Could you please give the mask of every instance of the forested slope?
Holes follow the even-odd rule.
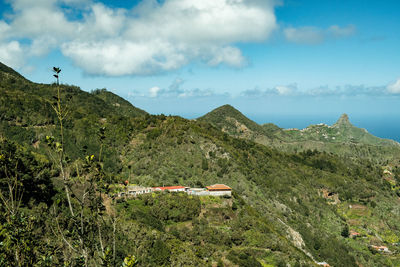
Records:
[[[332,266],[399,266],[398,244],[400,235],[399,184],[400,168],[385,169],[370,160],[353,158],[349,159],[323,152],[309,150],[297,153],[286,152],[248,140],[233,137],[207,122],[187,120],[176,116],[149,115],[109,92],[103,90],[87,93],[74,86],[61,85],[61,99],[69,111],[64,124],[65,142],[62,150],[60,125],[52,106],[58,85],[34,84],[8,70],[0,72],[1,107],[0,128],[0,180],[1,196],[0,266],[16,262],[23,266],[87,265],[120,266],[124,260],[126,266],[266,266],[312,266],[318,261],[326,261]],[[124,180],[144,186],[178,185],[201,187],[215,183],[224,183],[233,188],[233,198],[199,197],[169,193],[148,194],[135,199],[116,199],[112,189]],[[386,245],[392,253],[378,253],[369,245]],[[20,205],[10,205],[14,195],[23,197]],[[354,239],[348,236],[352,230],[361,234]]]

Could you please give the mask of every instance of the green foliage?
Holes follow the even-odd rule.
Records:
[[[343,227],[343,230],[341,232],[341,236],[346,237],[344,238],[348,238],[350,233],[349,232],[349,228],[347,224]]]
[[[258,267],[256,266],[262,267],[262,266],[255,258],[251,253],[250,251],[243,251],[237,252],[232,250],[229,254],[228,257],[228,259],[234,263],[244,267]]]
[[[153,244],[150,250],[150,254],[152,255],[152,260],[151,264],[155,266],[164,266],[169,265],[170,260],[170,253],[171,253],[169,249],[163,241],[159,239],[157,239]]]
[[[123,263],[122,262],[122,267],[133,267],[137,265],[137,261],[135,256],[131,255],[126,257],[125,256]]]
[[[194,219],[200,214],[201,209],[200,200],[196,197],[189,196],[185,193],[158,193],[154,194],[148,194],[140,195],[137,200],[130,200],[125,203],[121,203],[119,207],[127,210],[129,218],[139,221],[157,229],[162,230],[163,228],[162,224],[173,222],[182,222]]]
[[[119,264],[145,266],[204,266],[215,264],[258,266],[262,264],[312,266],[313,262],[304,252],[311,253],[315,259],[328,262],[333,266],[353,266],[357,263],[364,266],[398,266],[398,255],[375,254],[367,248],[377,235],[389,241],[400,235],[398,204],[395,188],[400,171],[393,166],[392,185],[382,178],[382,166],[376,164],[398,153],[393,147],[363,134],[343,120],[336,127],[314,126],[308,130],[310,134],[303,138],[297,131],[285,131],[273,125],[259,126],[228,106],[208,115],[208,119],[191,121],[178,117],[161,115],[153,116],[133,107],[130,103],[103,89],[87,93],[74,86],[59,85],[61,102],[67,106],[68,114],[63,125],[64,132],[53,109],[57,85],[33,84],[0,65],[0,188],[6,199],[10,178],[17,177],[24,191],[22,205],[16,209],[27,224],[7,216],[2,217],[1,237],[7,246],[1,248],[8,257],[0,264],[7,265],[15,253],[15,248],[26,247],[34,250],[20,250],[26,259],[42,266],[83,265],[114,266]],[[165,193],[143,195],[133,199],[119,199],[118,205],[110,192],[110,185],[124,180],[143,186],[178,185],[201,187],[216,183],[225,183],[234,189],[232,198],[194,197],[185,194]],[[343,225],[364,234],[366,238],[346,239],[341,236]],[[326,142],[317,134],[318,130],[329,136],[340,134],[340,138]],[[63,169],[55,159],[60,153],[65,153]],[[26,245],[10,241],[18,234]],[[348,141],[347,136],[356,134],[361,139]],[[74,213],[70,212],[68,194]],[[229,135],[219,130],[224,126]],[[20,231],[11,232],[16,226]],[[66,179],[62,179],[62,169]]]
[[[22,213],[18,213],[11,216],[8,220],[4,221],[4,218],[1,218],[0,233],[0,265],[5,266],[13,262],[19,265],[29,266],[36,262],[38,255],[37,256],[38,243],[37,236],[31,233],[34,231],[34,222],[35,218],[31,216],[27,216]]]
[[[53,197],[55,193],[55,189],[50,178],[51,173],[49,164],[37,161],[32,154],[12,142],[0,138],[0,189],[7,198],[9,195],[9,185],[13,178],[17,178],[18,184],[21,188],[22,192],[22,204],[27,205],[31,200],[37,204],[40,202],[51,203]]]

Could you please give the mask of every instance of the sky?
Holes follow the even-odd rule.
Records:
[[[281,0],[112,0],[1,0],[0,5],[0,62],[12,67],[34,82],[54,83],[51,70],[54,65],[62,68],[61,82],[76,85],[87,91],[103,87],[128,100],[134,105],[153,114],[179,115],[188,118],[196,118],[223,104],[231,104],[258,123],[273,122],[283,127],[305,127],[307,123],[318,119],[332,122],[344,112],[363,126],[368,124],[368,118],[375,118],[376,123],[390,117],[390,123],[399,124],[400,76],[400,1],[394,0],[375,1],[369,0]]]

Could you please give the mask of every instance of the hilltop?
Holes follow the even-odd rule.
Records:
[[[245,136],[251,133],[263,132],[262,127],[245,116],[239,111],[230,105],[224,105],[217,108],[203,116],[197,120],[208,122],[223,130],[223,131],[233,135]]]
[[[225,106],[200,120],[187,120],[177,116],[151,115],[138,109],[112,93],[102,90],[87,93],[74,86],[62,85],[63,97],[70,109],[65,125],[67,187],[71,190],[72,206],[77,212],[74,216],[70,214],[60,168],[47,144],[47,135],[59,140],[59,125],[50,105],[57,85],[36,84],[16,75],[0,72],[0,175],[0,189],[4,192],[11,177],[20,177],[24,192],[22,220],[12,221],[6,216],[1,216],[2,231],[0,237],[7,246],[0,246],[0,254],[8,256],[5,261],[13,262],[17,240],[25,242],[27,250],[20,252],[35,263],[46,260],[49,265],[80,264],[87,259],[91,265],[106,264],[112,254],[120,264],[127,255],[135,255],[139,266],[284,266],[312,266],[324,260],[333,266],[396,266],[400,264],[399,249],[395,244],[400,241],[400,214],[398,209],[400,190],[400,169],[384,167],[366,159],[344,158],[338,155],[309,150],[293,153],[259,143],[262,138],[267,138],[275,145],[277,133],[287,132],[273,125],[258,125],[230,106]],[[144,186],[179,185],[194,187],[220,183],[228,185],[233,189],[233,198],[198,197],[176,194],[150,194],[134,199],[118,201],[108,194],[109,187],[124,181]],[[370,245],[386,245],[394,254],[385,254],[369,249]],[[348,237],[348,231],[356,231],[364,237],[352,239]],[[250,133],[249,138],[239,138],[243,132]],[[1,214],[5,214],[4,205],[0,205]]]

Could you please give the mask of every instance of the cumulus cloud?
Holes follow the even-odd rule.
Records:
[[[185,81],[180,78],[176,78],[171,84],[171,85],[166,88],[162,88],[155,86],[149,89],[147,97],[154,98],[159,98],[161,97],[166,98],[170,97],[177,98],[205,97],[218,96],[226,96],[230,95],[226,93],[222,94],[216,94],[214,90],[208,89],[202,89],[196,88],[192,89],[182,88]]]
[[[387,87],[387,91],[391,94],[400,94],[400,77],[398,80],[393,83],[389,84]]]
[[[7,38],[8,33],[9,35],[10,30],[10,26],[6,23],[4,21],[0,21],[0,40]]]
[[[283,32],[286,39],[291,42],[302,44],[318,44],[328,39],[333,39],[344,38],[353,35],[356,31],[356,27],[353,25],[349,25],[345,27],[341,27],[337,25],[333,25],[326,29],[319,28],[317,27],[307,26],[295,28],[296,27],[290,27],[286,28]]]
[[[29,39],[32,43],[27,47],[30,57],[43,55],[56,48],[60,48],[61,52],[87,73],[112,76],[129,75],[148,75],[178,69],[192,61],[198,61],[213,66],[223,64],[235,67],[240,67],[246,64],[245,58],[235,44],[241,42],[256,42],[266,40],[277,27],[274,11],[274,1],[246,0],[167,0],[163,1],[145,0],[131,10],[111,8],[97,2],[85,0],[86,6],[80,5],[78,0],[14,0],[11,5],[14,11],[9,23],[0,20],[0,33],[8,42],[20,39]],[[70,16],[70,12],[80,13],[79,19]]]
[[[47,36],[51,36],[60,40],[63,41],[67,40],[75,35],[80,25],[76,22],[72,22],[68,20],[62,9],[56,6],[56,1],[52,0],[37,0],[33,1],[27,0],[16,0],[11,3],[14,10],[14,15],[11,16],[12,20],[9,26],[11,27],[13,37],[26,38],[33,40]]]
[[[297,90],[297,85],[295,84],[291,84],[293,85],[283,86],[277,86],[273,89],[280,95],[290,95],[295,94]]]
[[[24,58],[23,60],[23,55],[24,51],[19,42],[15,41],[10,41],[12,42],[4,43],[0,43],[0,61],[6,63],[10,66],[14,68],[19,68],[23,66]]]
[[[155,86],[149,89],[149,96],[153,98],[159,97],[158,96],[158,95],[161,89],[159,87]]]
[[[248,97],[258,97],[274,95],[289,96],[295,95],[299,93],[298,92],[297,84],[291,84],[287,85],[279,85],[272,88],[268,88],[264,90],[259,89],[261,88],[256,88],[243,91],[241,95]]]

